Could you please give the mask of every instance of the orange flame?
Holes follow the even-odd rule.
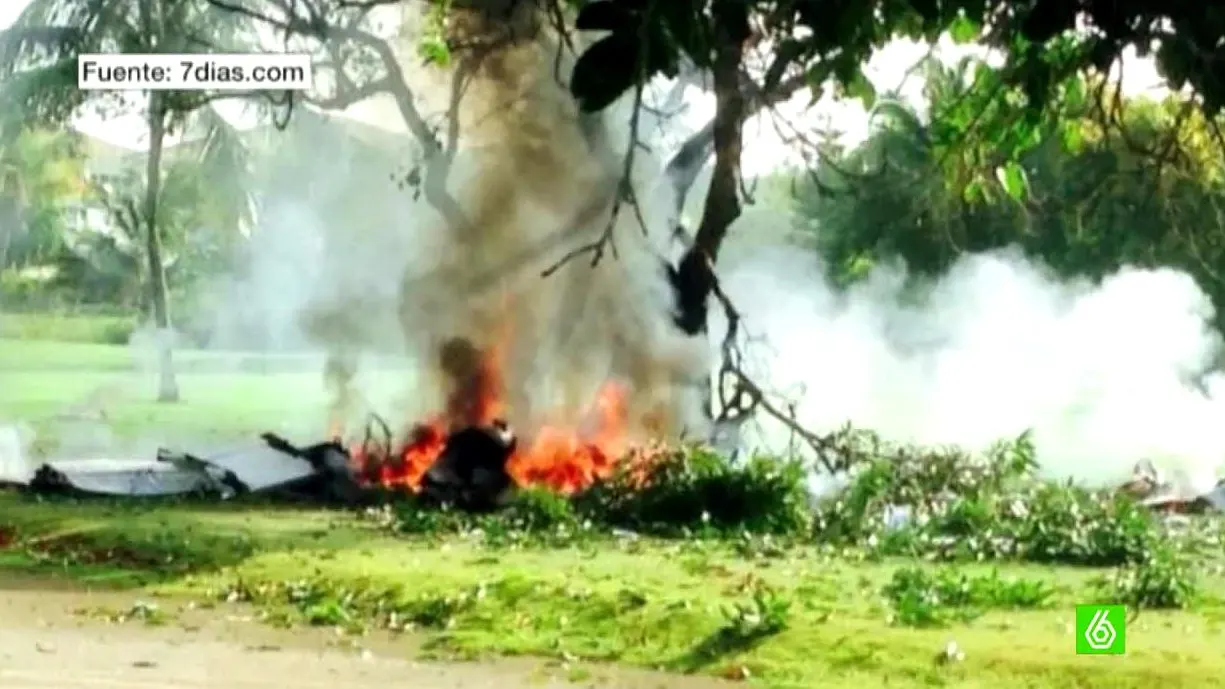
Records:
[[[626,440],[627,413],[625,389],[609,382],[600,389],[592,413],[588,415],[593,428],[586,434],[556,426],[545,426],[538,430],[525,450],[521,449],[513,455],[508,463],[508,472],[519,485],[538,485],[569,493],[580,490],[609,475],[614,468],[614,463],[628,452],[630,446]]]
[[[367,447],[353,448],[352,457],[359,474],[369,484],[418,491],[424,475],[444,450],[448,433],[469,426],[487,426],[504,417],[504,391],[499,348],[482,355],[465,341],[456,340],[443,345],[440,364],[453,382],[445,412],[425,423],[416,425],[390,459]],[[627,391],[622,385],[607,383],[601,387],[578,429],[548,424],[534,430],[530,438],[521,438],[507,465],[508,472],[517,485],[545,487],[565,493],[576,492],[611,474],[617,462],[632,450],[627,434],[628,420]]]

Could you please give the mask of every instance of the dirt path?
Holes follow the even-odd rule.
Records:
[[[384,689],[391,686],[409,686],[417,689],[557,689],[587,686],[617,689],[714,689],[732,684],[718,680],[599,668],[585,670],[581,681],[574,671],[530,661],[463,663],[418,662],[408,658],[412,645],[402,639],[371,637],[355,642],[321,630],[282,630],[269,628],[242,614],[194,610],[175,614],[173,623],[157,626],[139,622],[115,623],[99,611],[129,611],[137,600],[135,595],[48,589],[45,582],[0,581],[0,687],[7,689],[282,689],[327,689],[338,685],[351,689]]]

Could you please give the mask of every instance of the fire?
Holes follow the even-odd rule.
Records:
[[[425,473],[440,455],[445,447],[446,437],[445,425],[440,420],[419,424],[413,427],[404,443],[393,456],[388,457],[364,444],[352,449],[351,455],[359,475],[366,483],[391,488],[401,488],[413,491],[418,489]]]
[[[536,485],[547,486],[563,492],[572,492],[586,487],[611,473],[617,460],[625,456],[630,449],[626,439],[627,412],[625,390],[616,384],[608,383],[599,390],[594,408],[589,415],[593,426],[589,434],[554,426],[545,426],[538,431],[525,450],[515,451],[508,464],[508,471],[519,485]]]
[[[498,348],[483,354],[465,340],[455,339],[443,345],[440,352],[440,367],[453,384],[443,413],[414,427],[390,458],[365,445],[352,449],[352,456],[360,475],[371,484],[414,491],[419,489],[425,474],[443,452],[449,434],[465,427],[488,426],[505,419],[504,389]],[[632,451],[627,432],[628,420],[627,389],[611,381],[600,388],[592,405],[577,428],[548,424],[532,430],[530,437],[520,438],[507,464],[507,472],[519,486],[540,486],[566,493],[578,491],[611,474],[617,461]]]

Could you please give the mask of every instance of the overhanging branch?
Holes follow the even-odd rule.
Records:
[[[418,107],[393,48],[386,40],[356,26],[327,20],[322,7],[314,0],[271,0],[284,16],[276,17],[230,0],[205,0],[218,9],[239,13],[281,31],[286,38],[295,35],[320,41],[332,60],[337,82],[336,92],[329,97],[308,97],[303,99],[321,108],[341,110],[380,94],[390,94],[407,129],[422,148],[425,167],[422,189],[426,201],[437,211],[452,230],[466,236],[473,234],[472,223],[447,187],[458,136],[457,104],[453,100],[449,115],[448,147],[444,148]],[[340,48],[344,43],[364,49],[376,56],[383,72],[382,76],[358,85],[348,76]],[[358,1],[335,0],[334,8],[364,10],[385,3],[381,0]]]

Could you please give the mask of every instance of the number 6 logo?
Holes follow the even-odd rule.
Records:
[[[1109,649],[1114,645],[1117,635],[1114,625],[1110,622],[1108,609],[1099,609],[1094,614],[1084,633],[1084,638],[1089,647],[1094,650],[1100,651]]]

